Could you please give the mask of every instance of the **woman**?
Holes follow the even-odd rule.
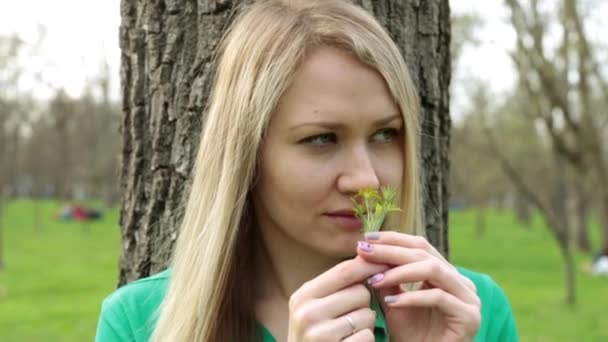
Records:
[[[239,13],[222,42],[220,59],[193,175],[193,183],[170,269],[120,288],[104,301],[96,340],[175,341],[388,341],[423,341],[517,340],[512,314],[503,292],[489,277],[453,267],[424,239],[420,192],[418,98],[404,62],[393,41],[371,15],[348,2],[337,0],[313,1],[275,0],[258,2]],[[361,188],[386,186],[394,186],[401,195],[396,204],[403,210],[386,221],[382,232],[363,235],[360,221],[353,217],[351,197]],[[402,291],[399,284],[423,282],[419,291]]]

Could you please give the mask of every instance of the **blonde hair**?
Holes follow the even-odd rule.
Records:
[[[422,220],[421,181],[419,166],[419,100],[405,63],[396,45],[374,17],[361,8],[345,0],[260,0],[240,11],[226,32],[219,47],[221,52],[198,152],[194,167],[192,184],[171,265],[171,278],[152,339],[156,341],[242,341],[255,339],[255,320],[251,289],[255,283],[252,277],[253,222],[249,194],[254,182],[259,148],[272,113],[279,99],[289,85],[301,61],[318,46],[333,46],[351,52],[364,63],[373,67],[383,76],[391,93],[402,112],[405,129],[404,169],[400,203],[403,212],[385,225],[392,228],[403,227],[405,233],[422,234],[424,229]]]

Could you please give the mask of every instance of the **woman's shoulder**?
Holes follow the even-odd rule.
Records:
[[[105,298],[102,304],[97,330],[96,341],[116,340],[143,341],[148,339],[156,322],[157,316],[157,311],[164,297],[169,280],[170,270],[166,270],[154,275],[134,281],[121,287],[113,292]]]
[[[145,297],[150,297],[160,292],[164,292],[168,283],[171,270],[167,269],[151,276],[139,279],[125,285],[117,289],[108,296],[104,301],[104,303],[125,302],[129,302],[135,299],[145,299]]]
[[[470,270],[456,265],[458,272],[472,281],[475,285],[477,292],[482,304],[482,323],[476,340],[487,341],[518,341],[518,336],[513,313],[508,299],[504,291],[494,279],[490,275]]]

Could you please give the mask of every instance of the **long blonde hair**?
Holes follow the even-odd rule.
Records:
[[[279,99],[289,85],[301,61],[315,48],[321,46],[335,46],[354,53],[362,62],[375,68],[383,77],[403,116],[405,129],[404,170],[400,202],[402,213],[385,225],[392,228],[402,227],[404,233],[423,234],[420,172],[419,167],[419,99],[405,63],[396,45],[375,18],[364,10],[346,0],[267,0],[257,1],[239,12],[226,32],[220,45],[220,53],[206,118],[194,167],[191,187],[171,264],[171,277],[153,335],[153,341],[254,341],[255,320],[251,289],[256,282],[252,278],[253,221],[250,199],[258,158],[258,151],[273,111]]]

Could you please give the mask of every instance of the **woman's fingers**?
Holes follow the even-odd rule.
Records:
[[[376,263],[387,264],[397,266],[409,263],[436,258],[424,250],[391,245],[377,244],[370,244],[360,243],[358,249],[359,255],[369,262]]]
[[[358,256],[356,258],[342,262],[329,270],[301,286],[291,297],[289,303],[290,316],[289,321],[290,335],[298,340],[323,341],[339,341],[353,334],[353,330],[346,315],[352,319],[357,331],[371,325],[373,328],[375,320],[375,313],[369,307],[371,296],[370,292],[363,284],[371,275],[388,270],[388,266],[369,262]]]
[[[377,273],[386,271],[389,267],[385,265],[372,263],[358,256],[354,258],[344,261],[304,284],[290,297],[290,307],[296,307],[301,303],[316,298],[322,298],[356,283],[362,283],[370,276]]]
[[[296,321],[302,322],[306,325],[310,325],[330,319],[342,316],[355,310],[361,308],[369,307],[371,298],[371,294],[368,288],[361,284],[356,284],[348,287],[323,298],[313,299],[306,304],[296,309],[293,314]]]
[[[393,231],[385,231],[381,232],[374,232],[366,234],[366,238],[369,243],[378,244],[383,244],[423,250],[429,254],[438,258],[455,270],[457,269],[446,260],[444,256],[424,237],[420,236],[405,234]],[[476,294],[476,287],[470,279],[463,277],[463,280],[467,288]]]
[[[390,245],[423,250],[432,255],[448,263],[448,262],[442,254],[425,238],[421,236],[405,234],[393,231],[384,231],[382,232],[375,232],[366,234],[366,238],[368,242]]]
[[[473,331],[477,331],[481,322],[481,317],[480,306],[466,303],[460,300],[451,294],[439,288],[435,288],[411,292],[407,292],[395,295],[385,297],[384,301],[386,305],[392,308],[407,307],[421,307],[436,308],[451,318],[451,320],[459,321],[463,324],[468,326]]]
[[[342,340],[344,342],[373,342],[375,341],[375,337],[373,331],[373,329],[366,329],[361,331],[360,331]]]
[[[323,310],[327,317],[336,317],[341,316],[350,312],[357,308],[365,308],[370,306],[371,296],[370,290],[361,284],[356,284],[334,293],[326,297],[315,300],[315,305],[318,310]]]
[[[318,341],[341,341],[367,329],[374,329],[376,318],[376,313],[368,307],[366,307],[351,312],[346,315],[341,316],[331,320],[328,320],[308,330],[305,335],[305,340]]]
[[[395,265],[396,267],[384,273],[384,278],[390,278],[377,283],[374,287],[384,287],[389,285],[396,285],[421,281],[425,281],[433,287],[438,287],[444,289],[464,301],[474,304],[479,301],[475,287],[450,264],[423,249],[417,249],[399,246],[374,243],[365,248],[359,247],[359,255],[371,262]],[[377,278],[372,277],[368,282],[372,282],[381,276],[374,276]]]
[[[435,259],[429,259],[402,265],[385,272],[380,276],[374,276],[370,278],[368,282],[375,288],[382,288],[401,285],[400,284],[420,281],[424,281],[434,287],[442,289],[467,303],[478,305],[480,302],[479,298],[475,292],[471,290],[463,280],[464,277],[459,274],[456,270],[446,267],[444,263]]]

